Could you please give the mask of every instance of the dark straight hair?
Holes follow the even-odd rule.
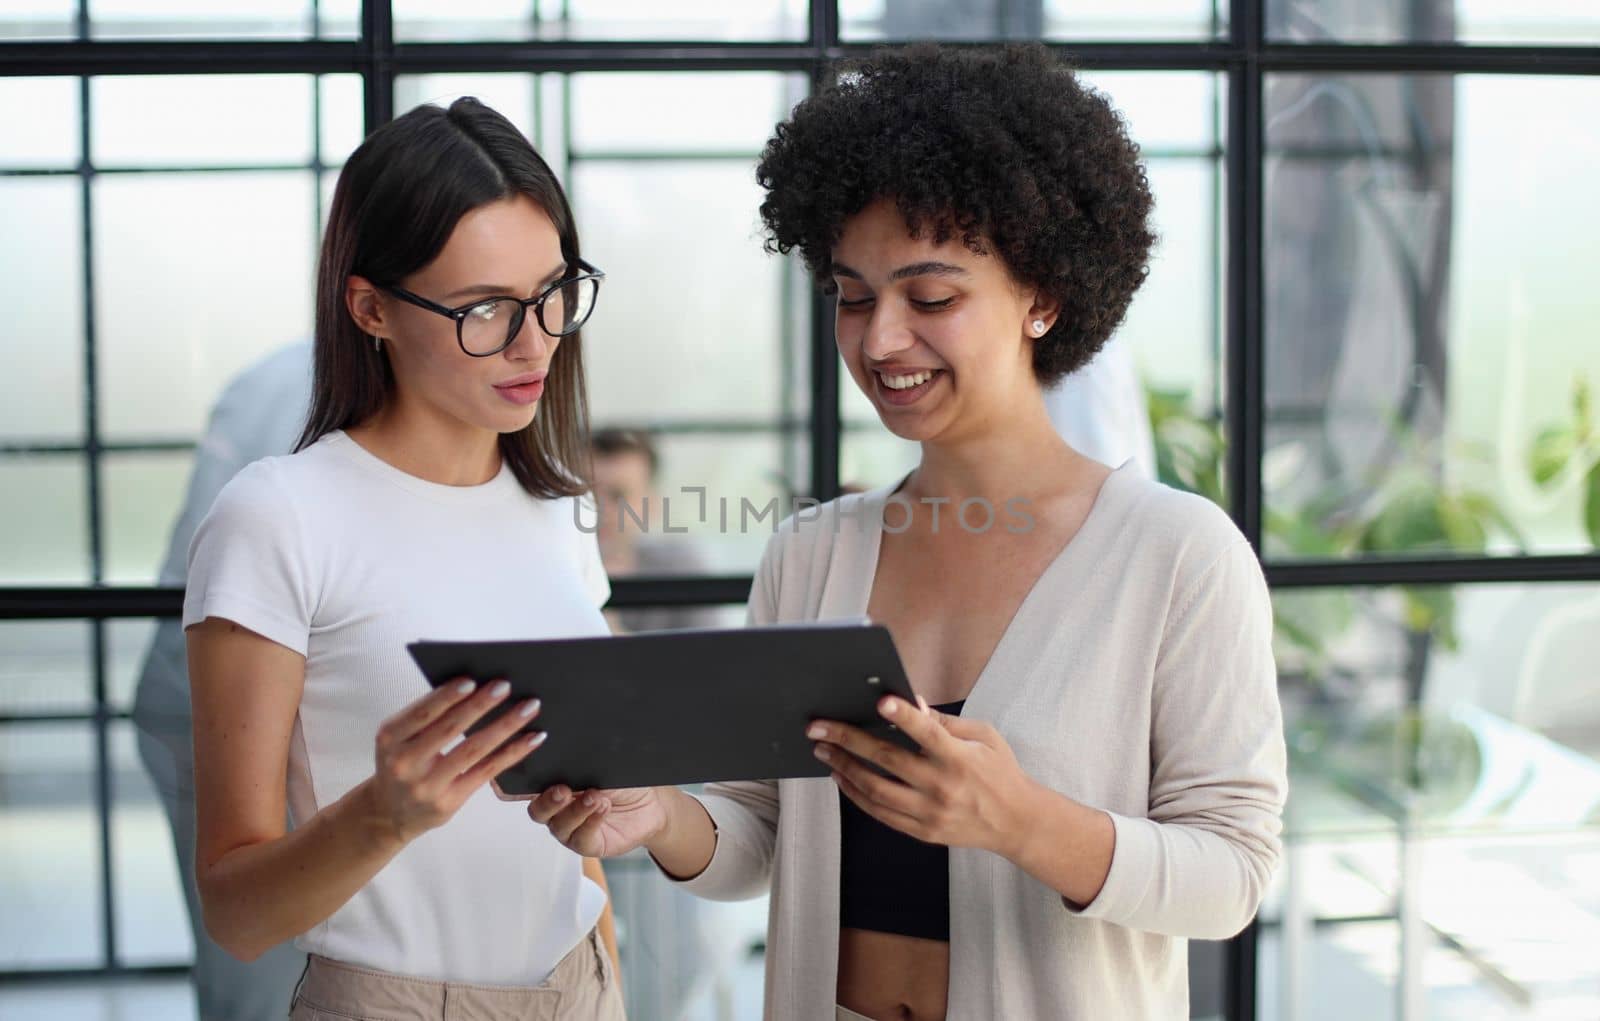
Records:
[[[523,135],[501,115],[473,98],[461,98],[446,108],[420,106],[374,131],[347,161],[338,179],[321,248],[317,280],[313,391],[307,421],[295,450],[302,450],[332,431],[356,426],[383,408],[392,396],[395,382],[388,359],[358,327],[344,303],[348,277],[358,274],[379,285],[393,285],[436,259],[463,214],[483,205],[522,194],[542,208],[556,226],[567,266],[576,268],[580,255],[578,236],[567,198],[556,176]],[[536,497],[572,496],[586,493],[588,412],[579,332],[560,340],[537,415],[526,429],[499,435],[500,451],[523,488]],[[539,328],[531,314],[527,328]]]

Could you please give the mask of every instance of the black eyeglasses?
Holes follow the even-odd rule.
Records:
[[[383,285],[382,289],[415,306],[454,320],[459,344],[464,353],[474,357],[486,357],[499,353],[511,344],[522,328],[528,308],[532,308],[541,331],[553,337],[562,337],[577,332],[594,310],[599,284],[606,274],[582,259],[578,259],[578,274],[558,281],[533,298],[521,299],[508,296],[482,299],[454,308],[444,306],[395,285]]]

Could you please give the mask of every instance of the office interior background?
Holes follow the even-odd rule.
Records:
[[[660,494],[691,486],[754,505],[890,482],[918,453],[887,433],[839,367],[827,300],[792,261],[761,251],[753,161],[776,121],[827,76],[828,60],[890,41],[1040,39],[1069,53],[1124,114],[1148,164],[1161,242],[1120,336],[1139,367],[1163,479],[1226,507],[1260,552],[1273,590],[1292,776],[1284,865],[1257,923],[1234,941],[1192,946],[1194,1015],[1239,1019],[1600,1017],[1600,306],[1600,9],[1590,0],[238,0],[5,0],[0,5],[0,919],[0,1018],[182,1018],[192,949],[167,824],[135,751],[131,690],[155,624],[182,604],[156,577],[210,405],[237,372],[309,334],[316,248],[339,165],[369,129],[420,103],[476,94],[525,129],[570,188],[588,257],[609,274],[586,337],[596,424],[648,429],[661,451]],[[764,905],[715,906],[674,928],[632,917],[618,898],[633,1018],[746,1018],[759,1011]],[[709,606],[736,622],[769,524],[723,532],[712,515],[672,540],[693,548],[697,574],[615,579],[615,606]]]

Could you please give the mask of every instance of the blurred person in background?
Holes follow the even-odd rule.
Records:
[[[139,675],[132,714],[141,758],[160,797],[169,820],[195,948],[192,977],[200,1021],[281,1021],[295,983],[305,966],[305,954],[288,942],[276,945],[252,962],[242,962],[213,941],[206,931],[194,876],[195,834],[194,769],[189,684],[184,633],[176,618],[159,621]],[[311,344],[304,342],[284,347],[245,369],[228,384],[211,410],[205,434],[198,445],[185,499],[172,533],[159,576],[161,586],[183,587],[186,582],[188,550],[195,532],[225,484],[245,466],[261,458],[290,452],[305,422],[311,389]]]
[[[1113,468],[1127,464],[1143,478],[1156,479],[1156,453],[1145,393],[1133,354],[1126,340],[1114,334],[1089,363],[1044,390],[1046,410],[1052,424],[1068,445],[1085,456]]]
[[[608,576],[694,576],[706,573],[708,566],[699,548],[686,536],[669,537],[664,532],[663,506],[657,488],[661,460],[653,437],[645,430],[618,428],[597,428],[591,436],[592,476],[597,515],[597,539]],[[614,630],[631,632],[715,626],[721,617],[714,607],[649,607],[606,610]],[[680,499],[680,507],[693,506],[693,496]]]

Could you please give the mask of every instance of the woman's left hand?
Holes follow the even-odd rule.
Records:
[[[985,849],[1014,859],[1022,843],[1039,786],[1024,772],[1007,743],[990,724],[936,712],[919,699],[919,706],[890,695],[879,702],[879,713],[915,741],[922,752],[912,751],[872,736],[859,728],[831,721],[815,721],[806,732],[816,743],[815,755],[833,769],[833,779],[852,802],[878,821],[927,843]],[[866,766],[869,761],[892,776],[886,778]]]

